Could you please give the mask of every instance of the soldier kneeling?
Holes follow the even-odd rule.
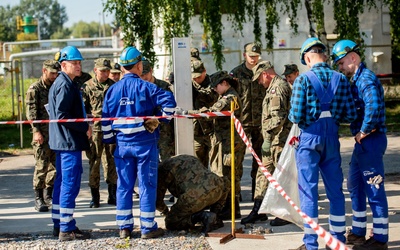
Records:
[[[203,166],[199,159],[193,156],[187,155],[178,155],[166,160],[159,165],[158,174],[158,178],[157,199],[156,208],[165,215],[165,224],[167,229],[172,230],[187,230],[194,227],[196,223],[203,223],[202,233],[205,235],[210,231],[217,228],[223,227],[223,222],[216,216],[221,212],[229,192],[229,185],[226,184],[230,181],[225,177],[219,177]],[[167,190],[175,197],[177,198],[177,202],[169,210],[164,201],[165,194]],[[204,210],[210,207],[210,212]]]

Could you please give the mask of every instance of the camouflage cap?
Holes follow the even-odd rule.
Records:
[[[210,76],[211,83],[210,86],[212,88],[216,87],[216,86],[224,80],[226,80],[232,87],[236,88],[237,86],[237,81],[230,75],[229,75],[227,71],[218,71]]]
[[[59,62],[55,60],[47,60],[43,62],[43,68],[47,69],[50,72],[55,73],[61,70],[61,66]]]
[[[121,65],[118,63],[111,62],[111,73],[122,73],[121,69]]]
[[[262,72],[267,70],[273,68],[273,66],[270,61],[262,61],[257,64],[257,65],[253,67],[252,72],[253,70],[253,77],[252,81],[256,81],[258,79]]]
[[[261,54],[261,49],[260,45],[259,45],[255,43],[250,43],[246,44],[244,48],[245,48],[245,53],[249,56],[260,56]]]
[[[143,59],[145,60],[142,60],[143,68],[142,73],[143,75],[146,74],[151,71],[151,67],[152,68],[150,63],[147,59]]]
[[[205,70],[205,68],[203,62],[199,60],[193,60],[195,61],[191,61],[191,71],[192,79],[196,78],[202,75],[202,74]]]
[[[282,74],[283,75],[285,76],[299,71],[297,65],[295,64],[286,64],[288,65],[284,65],[284,70]]]
[[[103,58],[99,58],[95,60],[94,59],[95,66],[93,67],[99,70],[111,70],[111,61],[109,59]]]
[[[201,59],[199,56],[199,50],[196,48],[193,47],[190,49],[191,57],[198,60],[202,60]]]

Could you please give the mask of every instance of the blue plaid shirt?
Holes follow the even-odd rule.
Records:
[[[289,119],[296,124],[302,129],[306,129],[310,125],[318,120],[321,113],[321,106],[315,90],[307,76],[303,74],[297,77],[293,85],[293,88],[291,100],[291,107],[289,115]],[[350,88],[350,85],[346,77],[342,75],[340,82],[335,95],[330,104],[330,110],[332,117],[338,125],[341,123],[351,123],[356,117],[356,110],[352,95]],[[325,63],[316,63],[311,69],[321,81],[324,87],[327,87],[332,75],[333,70]]]
[[[384,91],[382,85],[377,77],[371,70],[367,69],[363,62],[361,64],[351,80],[351,88],[357,110],[357,119],[353,122],[351,124],[350,128],[353,135],[356,135],[360,131],[368,134],[374,129],[380,132],[386,133],[387,129],[385,123],[386,117],[385,112]]]

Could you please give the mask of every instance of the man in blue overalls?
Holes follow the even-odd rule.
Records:
[[[384,184],[384,171],[383,156],[387,147],[387,142],[385,120],[385,113],[384,90],[379,80],[373,72],[366,68],[365,64],[361,62],[360,54],[358,45],[354,42],[349,40],[341,40],[334,45],[332,52],[332,60],[337,64],[340,71],[344,73],[347,77],[351,77],[351,88],[357,109],[357,119],[351,123],[350,129],[356,140],[349,169],[348,184],[348,189],[350,193],[352,204],[353,216],[352,229],[347,238],[347,243],[356,245],[352,249],[384,250],[388,248],[388,204]],[[366,202],[367,197],[373,216],[373,236],[366,241],[365,239],[367,223]]]
[[[329,218],[330,232],[334,237],[343,242],[345,241],[345,198],[342,190],[343,176],[341,166],[340,145],[338,133],[339,124],[345,122],[352,122],[356,117],[356,112],[348,81],[345,76],[333,71],[326,62],[327,57],[325,53],[326,47],[318,38],[309,38],[303,44],[300,54],[301,63],[308,66],[311,70],[297,77],[293,85],[289,118],[293,123],[298,124],[301,131],[299,138],[299,145],[296,152],[296,162],[298,170],[298,181],[301,210],[318,224],[318,186],[319,174],[320,172],[325,186],[327,197],[330,202],[330,213]],[[318,236],[309,225],[305,223],[304,230],[303,244],[297,250],[318,250]]]
[[[104,100],[102,114],[102,118],[127,117],[136,117],[132,119],[107,120],[102,122],[103,139],[104,143],[117,143],[114,158],[118,175],[117,188],[117,203],[116,218],[120,231],[120,238],[129,238],[133,229],[132,200],[133,188],[137,177],[139,186],[140,204],[141,239],[157,238],[165,233],[154,220],[155,215],[158,172],[159,151],[157,147],[159,136],[158,119],[144,119],[143,116],[152,116],[171,115],[175,112],[176,103],[172,92],[164,90],[149,82],[145,81],[140,78],[143,69],[141,53],[134,47],[126,47],[120,57],[120,64],[124,69],[125,73],[122,79],[110,87],[106,93]]]
[[[89,125],[85,122],[68,122],[64,123],[49,123],[49,142],[50,148],[56,152],[56,178],[54,183],[52,213],[52,217],[54,225],[53,235],[57,237],[62,241],[88,238],[90,235],[79,230],[73,217],[75,206],[75,200],[79,193],[83,169],[82,164],[82,150],[89,150],[89,140],[90,134]],[[55,55],[55,59],[61,63],[61,72],[51,87],[49,93],[49,117],[51,120],[85,118],[86,117],[81,96],[79,85],[76,79],[81,73],[81,62],[83,59],[79,50],[73,46],[67,46]]]

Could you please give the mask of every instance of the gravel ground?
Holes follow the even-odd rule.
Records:
[[[91,239],[85,240],[78,240],[66,242],[62,242],[53,236],[48,232],[42,233],[20,234],[0,234],[0,249],[9,250],[41,250],[64,249],[70,250],[81,249],[89,250],[110,249],[126,249],[151,250],[180,249],[189,249],[210,250],[212,249],[205,238],[200,233],[194,232],[190,233],[166,231],[163,237],[155,239],[141,239],[139,229],[135,229],[133,232],[133,238],[128,240],[119,239],[118,230],[108,230],[90,231]]]

